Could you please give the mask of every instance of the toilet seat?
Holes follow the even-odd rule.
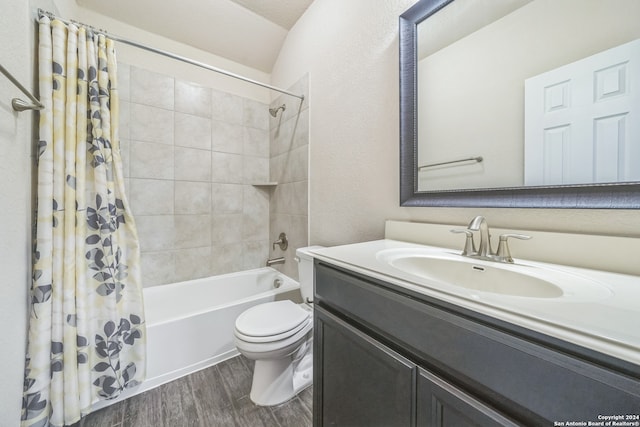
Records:
[[[278,341],[285,339],[297,333],[308,326],[311,321],[311,312],[302,308],[298,305],[289,300],[284,300],[257,305],[245,311],[237,318],[235,326],[235,333],[236,337],[244,341],[258,343]]]

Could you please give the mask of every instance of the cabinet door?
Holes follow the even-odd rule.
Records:
[[[415,390],[417,367],[408,360],[317,306],[314,310],[315,321],[314,342],[314,426],[325,426],[374,427],[410,426],[415,425]]]
[[[417,397],[417,426],[434,427],[481,427],[518,426],[497,412],[476,399],[438,377],[420,368],[418,380]]]

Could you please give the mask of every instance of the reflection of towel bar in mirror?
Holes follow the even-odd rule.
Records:
[[[470,157],[462,159],[455,160],[442,162],[423,165],[418,167],[418,170],[421,170],[427,168],[438,166],[463,162],[473,161],[479,163],[483,161],[483,157],[482,156],[478,156],[476,157]]]

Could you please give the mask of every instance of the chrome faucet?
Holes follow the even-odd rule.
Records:
[[[484,216],[476,216],[469,224],[467,228],[472,231],[480,231],[480,240],[478,249],[476,255],[482,258],[486,258],[494,254],[493,253],[491,247],[489,228],[488,224]]]
[[[466,236],[465,245],[461,255],[480,259],[506,263],[513,263],[514,261],[511,255],[508,244],[508,238],[515,238],[523,240],[529,240],[531,236],[521,234],[507,233],[499,236],[499,243],[497,251],[493,252],[490,241],[491,237],[488,224],[485,217],[481,216],[476,216],[469,224],[466,229],[454,229],[450,232],[457,233],[464,233]],[[476,250],[473,233],[479,230],[480,238],[478,249]]]
[[[283,257],[280,257],[276,258],[268,259],[266,262],[266,266],[268,267],[277,264],[284,264],[285,262],[285,258]]]

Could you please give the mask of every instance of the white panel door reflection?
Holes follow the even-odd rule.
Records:
[[[525,162],[524,185],[551,185],[640,181],[640,39],[608,50],[525,80]]]

